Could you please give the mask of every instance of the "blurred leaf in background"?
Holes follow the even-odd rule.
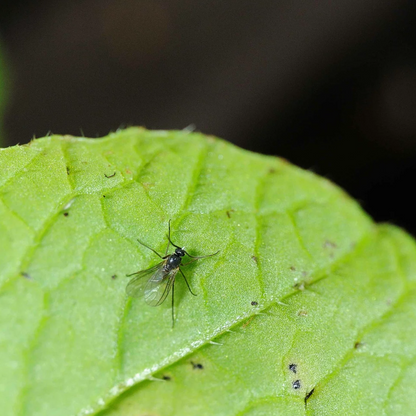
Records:
[[[6,80],[7,74],[5,60],[1,40],[0,43],[0,147],[4,143],[3,132],[4,131],[3,124],[3,115],[6,99],[8,94],[7,91],[7,87]]]

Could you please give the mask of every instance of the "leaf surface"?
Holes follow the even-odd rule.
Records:
[[[5,415],[32,416],[97,414],[103,415],[197,415],[360,414],[371,415],[410,414],[415,407],[416,309],[415,305],[416,251],[414,240],[392,225],[376,226],[354,201],[328,181],[295,167],[281,159],[249,153],[215,138],[184,132],[147,131],[133,127],[96,140],[57,135],[0,151],[0,407]],[[137,242],[137,238],[164,254],[168,219],[172,219],[172,240],[195,256],[221,251],[218,255],[183,267],[197,297],[191,296],[179,274],[175,285],[176,323],[171,329],[170,301],[154,309],[141,300],[125,297],[126,275],[155,265],[160,259]]]

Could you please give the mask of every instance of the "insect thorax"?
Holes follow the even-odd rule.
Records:
[[[169,256],[164,267],[166,271],[170,271],[179,267],[181,263],[181,257],[175,254],[173,254]]]

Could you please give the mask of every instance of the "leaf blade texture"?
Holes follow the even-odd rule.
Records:
[[[414,390],[416,248],[413,239],[392,225],[375,225],[358,204],[330,182],[280,159],[246,152],[216,138],[184,132],[149,131],[133,127],[96,140],[57,135],[0,151],[0,300],[0,405],[5,415],[185,415],[362,414],[410,414],[415,405]],[[125,296],[126,274],[154,266],[160,259],[137,242],[137,237],[160,252],[165,251],[168,219],[172,219],[173,240],[196,256],[221,250],[220,254],[183,268],[198,297],[190,296],[179,274],[175,285],[177,320],[172,331],[169,301],[156,308]]]

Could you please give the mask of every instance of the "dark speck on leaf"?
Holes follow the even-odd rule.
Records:
[[[227,217],[230,218],[231,218],[231,213],[235,211],[234,209],[229,209],[231,210],[227,210],[226,213]]]
[[[116,174],[116,172],[115,172],[111,175],[104,174],[105,177],[107,178],[111,178],[115,176]]]
[[[276,169],[272,168],[270,168],[269,171],[270,174],[274,174],[276,171]]]
[[[117,275],[115,274],[110,277],[113,279],[113,280],[117,278]]]
[[[290,372],[291,370],[295,375],[297,371],[297,364],[291,363],[293,364],[289,364],[288,369],[289,367]]]
[[[324,248],[337,248],[337,244],[329,240],[326,240],[323,245]]]
[[[68,176],[70,173],[70,169],[67,165],[66,170]]]
[[[296,271],[296,268],[294,266],[290,266],[290,270],[295,271]]]
[[[193,369],[197,369],[202,370],[204,368],[202,364],[198,363],[194,363],[192,360],[191,363],[193,367]]]
[[[21,272],[21,274],[24,278],[29,279],[31,279],[31,277],[28,273],[24,272]]]
[[[296,381],[292,382],[292,386],[294,390],[295,389],[296,390],[301,388],[301,384],[300,380],[294,380]]]
[[[106,195],[103,195],[103,198],[106,198]]]
[[[253,258],[251,259],[257,263],[258,263],[258,258],[257,257],[253,255],[251,258]]]
[[[363,345],[364,344],[358,341],[356,343],[355,341],[354,348],[357,349],[358,349],[362,347]]]
[[[70,216],[69,215],[69,213],[68,212],[64,212],[63,216],[64,215],[66,217]]]
[[[162,380],[170,381],[171,379],[171,377],[166,375],[165,374],[162,378],[164,379]]]
[[[304,400],[305,404],[306,407],[306,405],[308,400],[312,395],[314,392],[314,388],[309,392],[307,393]]]
[[[256,301],[252,301],[251,304],[253,306],[257,306],[258,304],[258,302]]]

